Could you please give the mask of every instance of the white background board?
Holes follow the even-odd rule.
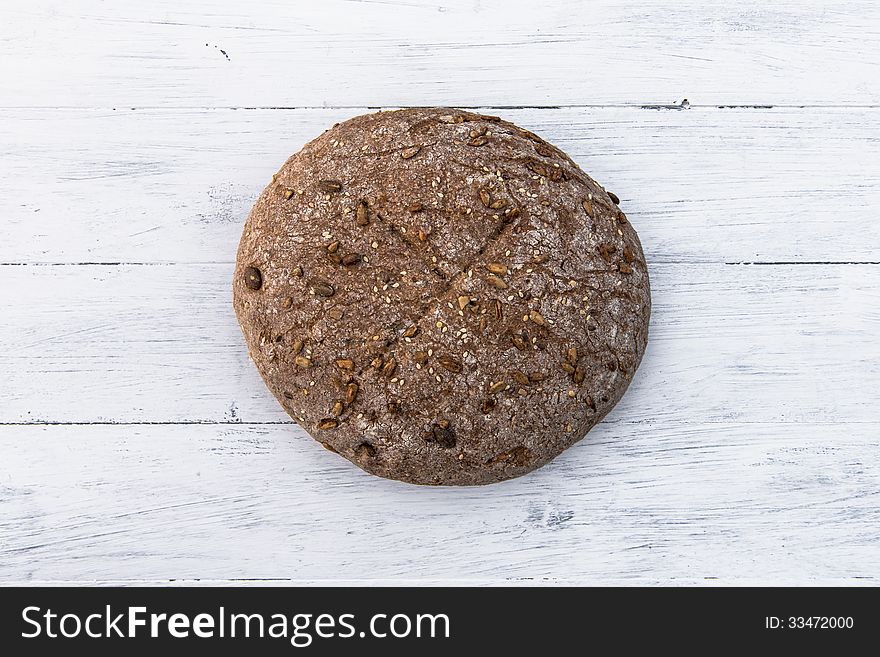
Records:
[[[0,582],[210,582],[705,583],[877,583],[880,578],[880,125],[880,5],[874,2],[625,2],[344,2],[77,2],[3,0],[0,14]],[[373,478],[319,447],[284,415],[249,362],[231,307],[230,278],[241,225],[252,202],[283,160],[330,124],[373,108],[436,104],[484,108],[537,132],[569,152],[587,172],[616,193],[643,241],[652,279],[654,306],[648,352],[625,400],[586,439],[539,472],[488,488],[428,489]]]

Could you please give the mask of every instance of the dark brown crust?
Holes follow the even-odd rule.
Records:
[[[359,116],[333,127],[288,160],[259,198],[244,227],[233,284],[235,309],[252,357],[267,384],[289,414],[319,442],[373,474],[420,484],[474,485],[517,477],[545,464],[586,434],[622,397],[640,361],[646,345],[650,303],[648,274],[637,234],[610,196],[567,156],[532,133],[496,118],[448,108],[421,108]]]

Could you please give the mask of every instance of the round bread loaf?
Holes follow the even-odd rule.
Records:
[[[618,205],[619,200],[586,175],[568,156],[533,133],[498,118],[449,108],[421,108],[365,114],[334,126],[290,158],[274,176],[248,216],[239,248],[233,286],[234,306],[251,355],[267,385],[291,417],[324,446],[375,475],[421,484],[473,485],[513,478],[542,466],[584,436],[622,398],[646,347],[650,302],[648,274],[637,234]]]

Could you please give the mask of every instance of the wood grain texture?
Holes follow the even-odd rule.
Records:
[[[3,267],[0,306],[8,309],[0,342],[0,367],[7,375],[0,422],[280,422],[288,418],[265,388],[249,359],[231,305],[231,265],[204,265]],[[830,266],[735,266],[651,265],[653,309],[648,350],[630,390],[610,416],[632,422],[663,420],[685,423],[744,422],[876,421],[876,411],[861,394],[853,394],[854,371],[863,390],[880,388],[880,342],[876,339],[880,317],[880,267],[846,265]]]
[[[637,228],[649,262],[778,262],[879,261],[880,223],[870,219],[880,203],[880,109],[719,110],[655,111],[625,108],[504,111],[504,117],[541,134],[568,152],[591,176],[621,197],[624,209]],[[232,262],[246,213],[271,176],[291,154],[330,125],[367,109],[272,111],[0,111],[0,177],[11,182],[0,197],[0,262]]]
[[[670,584],[879,584],[880,580],[880,421],[876,398],[880,383],[880,139],[880,5],[869,0],[708,3],[635,0],[527,3],[497,0],[265,2],[255,7],[241,1],[121,3],[9,0],[0,14],[0,583],[225,583]],[[257,195],[283,160],[327,126],[371,108],[437,104],[483,107],[553,140],[620,198],[646,249],[655,306],[647,354],[624,401],[585,440],[530,476],[480,489],[429,489],[373,478],[320,447],[282,413],[249,361],[231,307],[230,275],[242,222]]]
[[[648,580],[719,583],[755,578],[792,583],[868,580],[876,583],[880,561],[876,545],[880,538],[878,424],[747,424],[692,425],[662,422],[634,425],[602,424],[591,436],[546,467],[523,478],[484,488],[420,488],[369,476],[289,427],[255,426],[0,427],[0,580],[252,579],[335,580],[553,580],[626,583]]]
[[[871,0],[708,3],[692,0],[664,2],[622,0],[522,2],[503,0],[437,0],[433,2],[323,0],[315,2],[213,0],[104,3],[94,0],[73,4],[50,0],[6,0],[0,25],[0,62],[16,61],[0,68],[1,106],[78,107],[245,107],[445,104],[473,106],[636,104],[674,103],[684,99],[703,104],[880,104],[880,6]]]

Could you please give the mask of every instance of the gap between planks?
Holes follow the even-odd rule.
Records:
[[[468,110],[492,110],[505,111],[528,110],[595,109],[629,109],[686,111],[690,109],[753,110],[788,109],[815,109],[819,110],[836,109],[871,110],[880,109],[880,105],[855,103],[730,103],[726,104],[708,103],[690,103],[683,105],[686,98],[680,103],[657,104],[647,103],[591,103],[551,105],[449,105],[450,108]],[[111,112],[130,111],[166,112],[189,111],[207,112],[226,111],[272,111],[287,112],[303,110],[363,110],[369,112],[377,112],[426,106],[422,105],[132,105],[96,105],[90,106],[68,105],[0,105],[0,112],[27,110],[32,111]]]
[[[260,421],[212,420],[173,420],[171,421],[44,421],[0,422],[0,427],[54,427],[95,426],[108,427],[123,426],[226,426],[243,428],[269,426],[284,426],[299,427],[298,423],[292,420]],[[675,419],[674,424],[678,426],[704,426],[736,424],[744,426],[774,424],[767,421],[750,421],[738,420],[734,422],[723,419],[710,419],[690,422]],[[627,420],[616,418],[602,419],[601,424],[611,426],[635,425],[654,426],[665,422],[645,419],[637,420]],[[877,424],[869,420],[846,420],[846,424]],[[839,426],[841,422],[818,422],[810,421],[811,425]],[[777,424],[788,426],[797,423],[785,422],[777,422]]]
[[[234,266],[234,261],[140,262],[119,262],[85,261],[87,262],[0,262],[0,267],[65,267],[88,266],[142,266],[146,267],[159,266]],[[834,266],[841,265],[845,266],[880,265],[880,261],[874,260],[850,260],[844,261],[827,260],[823,261],[735,261],[720,263],[726,266]],[[674,260],[659,260],[653,257],[650,264],[677,265],[716,265],[715,261]]]

